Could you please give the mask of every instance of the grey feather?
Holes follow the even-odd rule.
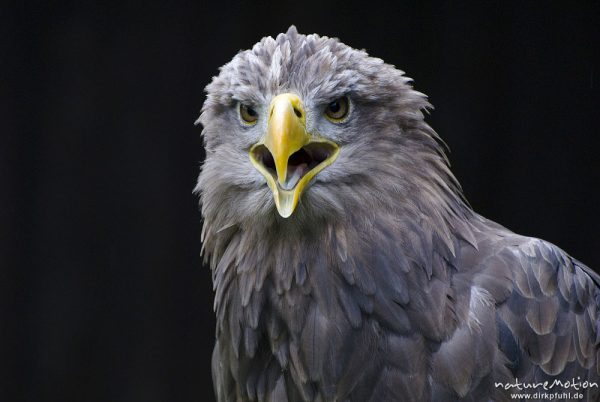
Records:
[[[511,400],[508,391],[494,386],[495,382],[570,380],[574,378],[599,383],[600,329],[600,276],[556,247],[542,240],[520,236],[475,213],[465,201],[460,185],[450,170],[442,140],[424,120],[424,112],[431,108],[426,96],[414,90],[403,72],[333,38],[299,34],[293,26],[286,33],[263,39],[250,50],[239,52],[206,87],[207,95],[199,121],[202,125],[206,157],[196,188],[203,208],[202,248],[205,262],[210,266],[215,293],[216,341],[212,362],[215,390],[218,401],[447,401]],[[284,92],[295,92],[305,105],[305,131],[338,144],[341,150],[335,162],[317,174],[307,186],[294,213],[287,220],[278,215],[270,188],[248,158],[248,150],[265,136],[271,99]],[[340,125],[323,117],[326,105],[344,95],[350,100],[351,112]],[[251,105],[257,113],[256,125],[244,124],[239,115],[239,104]],[[597,388],[584,391],[588,401],[599,400]]]

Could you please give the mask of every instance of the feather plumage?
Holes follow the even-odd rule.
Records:
[[[598,384],[600,277],[555,246],[541,240],[520,236],[476,214],[467,204],[452,173],[439,136],[423,121],[423,112],[431,107],[424,95],[414,90],[404,72],[332,38],[300,35],[293,26],[285,34],[265,39],[227,63],[207,88],[208,95],[200,117],[207,156],[197,185],[204,219],[202,237],[204,258],[213,272],[218,333],[211,366],[218,401],[256,400],[261,401],[446,401],[510,400],[509,392],[495,383],[580,379]],[[299,95],[306,109],[306,130],[340,145],[338,160],[318,174],[303,193],[296,211],[288,220],[279,216],[264,178],[251,164],[246,151],[264,135],[267,106],[273,97],[287,91]],[[342,96],[350,97],[351,114],[343,124],[333,124],[322,117],[323,106]],[[259,117],[256,126],[244,126],[237,113],[239,103],[254,105]],[[598,387],[585,390],[587,401],[598,400]]]

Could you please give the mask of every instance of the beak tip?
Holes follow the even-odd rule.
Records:
[[[277,211],[281,217],[285,218],[289,218],[293,213],[296,207],[297,201],[296,193],[297,189],[293,193],[287,192],[279,192],[276,196],[276,207]]]
[[[292,212],[285,212],[285,213],[281,211],[279,211],[280,216],[285,219],[289,218],[291,216]]]
[[[290,217],[293,214],[294,208],[290,208],[289,206],[278,206],[277,209],[277,211],[282,218],[286,219]]]

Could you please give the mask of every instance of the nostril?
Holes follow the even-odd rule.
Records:
[[[297,117],[301,118],[302,117],[302,113],[299,109],[295,108],[294,109],[294,113],[295,113]]]

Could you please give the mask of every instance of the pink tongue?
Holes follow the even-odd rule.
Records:
[[[296,166],[289,166],[288,164],[288,169],[285,183],[281,187],[286,190],[290,190],[294,188],[307,171],[308,171],[306,162]]]

